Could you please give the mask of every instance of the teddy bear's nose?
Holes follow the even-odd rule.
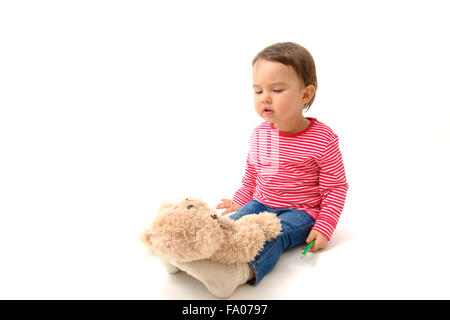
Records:
[[[191,204],[190,203],[187,207],[187,209],[190,209],[195,206]]]

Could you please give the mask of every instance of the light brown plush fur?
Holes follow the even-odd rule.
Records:
[[[156,216],[149,227],[140,235],[140,239],[147,247],[149,254],[172,261],[186,262],[203,259],[209,259],[223,263],[251,262],[263,246],[265,241],[276,237],[281,231],[281,223],[275,214],[267,212],[247,215],[236,221],[219,215],[203,201],[199,199],[182,199],[174,203],[165,202],[161,205]]]

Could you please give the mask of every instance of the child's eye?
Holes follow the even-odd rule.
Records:
[[[276,93],[280,93],[284,91],[285,90],[272,90]],[[255,92],[255,94],[261,94],[262,92],[263,91],[259,91]]]

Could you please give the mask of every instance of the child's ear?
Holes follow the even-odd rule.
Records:
[[[314,95],[315,91],[315,87],[314,86],[310,84],[305,89],[301,99],[301,103],[303,104],[307,103],[311,100]]]

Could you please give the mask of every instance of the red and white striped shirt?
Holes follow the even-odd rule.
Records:
[[[245,174],[242,180],[242,186],[238,189],[233,198],[233,202],[241,206],[254,199],[272,208],[287,208],[303,210],[309,214],[315,221],[313,228],[323,234],[330,239],[336,227],[343,209],[348,187],[342,158],[338,144],[338,136],[327,126],[315,118],[306,117],[310,122],[308,128],[296,133],[288,133],[280,131],[274,127],[272,123],[265,121],[254,129],[250,141],[250,147],[246,162]]]

